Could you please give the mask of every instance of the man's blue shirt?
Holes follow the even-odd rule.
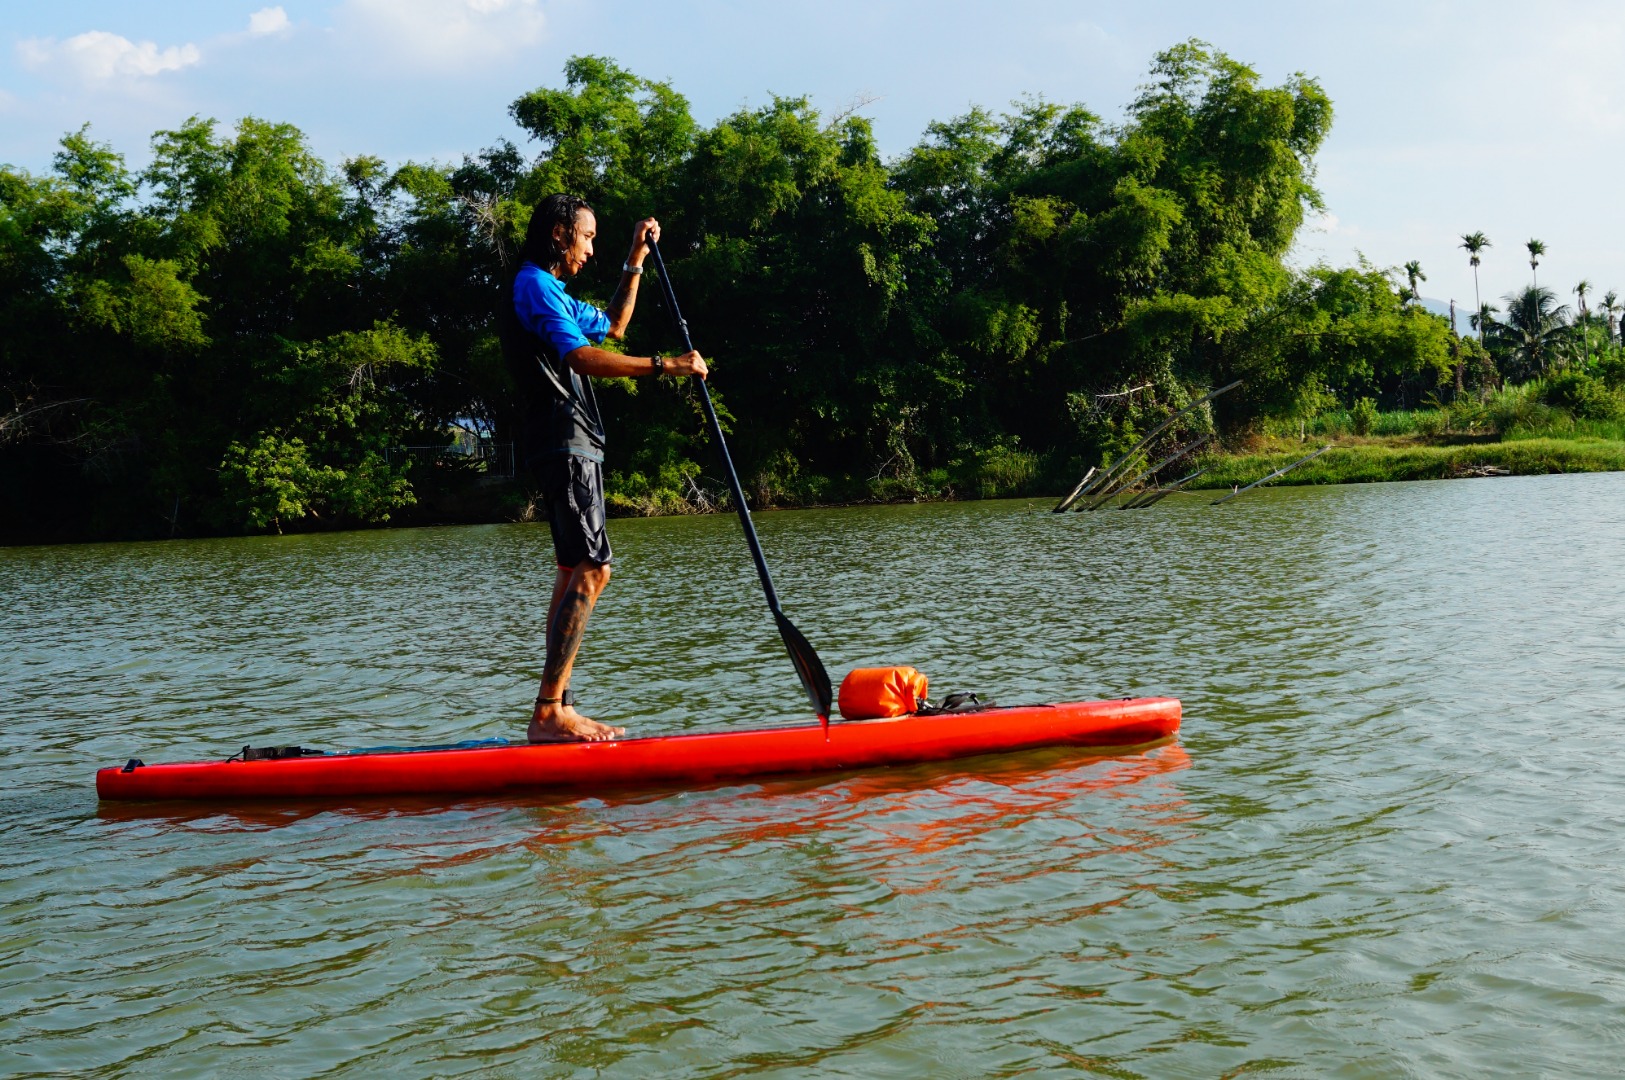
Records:
[[[540,347],[534,359],[539,367],[521,373],[520,384],[528,400],[526,428],[526,458],[563,453],[603,460],[604,431],[589,379],[572,371],[564,357],[578,348],[603,342],[611,323],[604,311],[567,295],[562,281],[533,263],[525,262],[515,277],[513,293],[514,312],[520,325]]]
[[[577,348],[602,343],[610,327],[608,316],[600,309],[567,295],[561,279],[527,261],[519,271],[514,282],[514,302],[521,324],[528,330],[550,344],[561,359]]]

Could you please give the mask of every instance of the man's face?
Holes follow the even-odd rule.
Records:
[[[564,253],[564,266],[567,276],[572,277],[579,273],[594,253],[593,242],[596,235],[596,222],[594,214],[590,210],[582,209],[577,212],[574,241]],[[560,225],[556,230],[555,239],[562,242],[564,229]]]

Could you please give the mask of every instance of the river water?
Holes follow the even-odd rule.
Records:
[[[1139,512],[1056,515],[1025,501],[760,514],[757,521],[787,609],[837,678],[854,665],[915,663],[939,692],[975,688],[1008,703],[1170,693],[1186,706],[1177,742],[1106,759],[1053,750],[966,762],[652,794],[200,809],[97,807],[92,770],[121,762],[223,757],[246,742],[354,746],[519,734],[534,687],[551,567],[545,529],[517,525],[0,551],[0,791],[0,1074],[735,1076],[1473,1077],[1617,1075],[1625,1034],[1625,569],[1625,474],[1257,491],[1218,509],[1194,495]],[[575,685],[587,711],[645,734],[758,725],[806,716],[733,518],[614,521],[618,570],[590,629]]]

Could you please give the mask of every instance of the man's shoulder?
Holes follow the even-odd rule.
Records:
[[[525,262],[515,275],[515,288],[530,292],[539,292],[546,295],[563,295],[563,284],[552,274],[529,262]]]
[[[569,311],[598,310],[596,306],[570,295],[564,282],[551,273],[541,269],[530,263],[525,263],[515,278],[515,290],[533,296],[549,306]]]

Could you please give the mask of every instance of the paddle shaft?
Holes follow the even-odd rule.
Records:
[[[704,378],[694,375],[693,382],[698,385],[711,432],[716,441],[732,496],[771,612],[778,618],[783,617],[770,572],[765,560],[741,486]],[[651,238],[646,241],[654,258],[665,301],[672,316],[685,352],[694,351],[687,324],[680,312],[658,244]]]
[[[702,400],[712,433],[716,440],[741,522],[769,607],[798,677],[819,720],[827,741],[829,735],[829,715],[833,705],[833,695],[828,675],[811,644],[782,612],[734,465],[731,458],[705,379],[697,377]],[[694,352],[686,322],[681,315],[657,242],[650,236],[645,239],[655,259],[665,300],[685,349]]]

